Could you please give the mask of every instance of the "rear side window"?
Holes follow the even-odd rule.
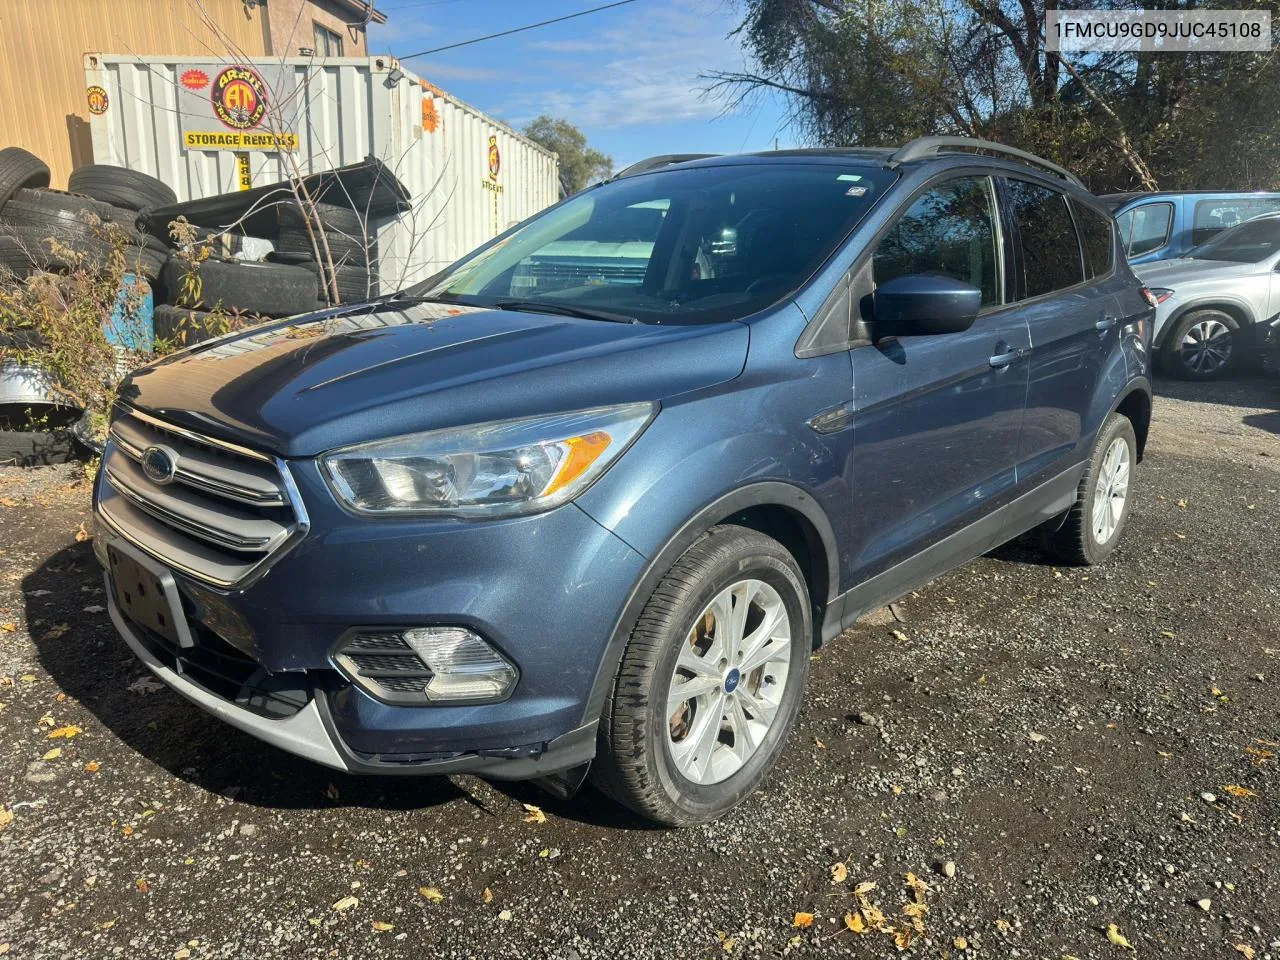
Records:
[[[919,274],[939,274],[971,284],[981,290],[983,307],[1001,302],[998,262],[999,249],[992,184],[989,178],[961,178],[935,186],[919,196],[879,243],[873,255],[874,280],[879,285],[898,277]]]
[[[1083,204],[1072,202],[1085,256],[1085,268],[1087,277],[1091,279],[1107,276],[1113,270],[1113,223],[1111,219],[1102,215]]]
[[[1192,244],[1198,246],[1224,230],[1238,225],[1259,215],[1280,210],[1280,197],[1248,197],[1211,200],[1201,200],[1196,203],[1192,231]]]
[[[1127,257],[1136,257],[1153,251],[1165,246],[1169,239],[1173,217],[1173,204],[1166,202],[1159,202],[1139,206],[1123,213],[1116,220]]]
[[[1019,229],[1026,298],[1032,298],[1081,283],[1084,277],[1080,246],[1066,196],[1058,191],[1027,181],[1008,180],[1011,210]]]

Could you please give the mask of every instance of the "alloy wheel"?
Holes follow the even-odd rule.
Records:
[[[1188,328],[1179,345],[1179,354],[1182,362],[1187,369],[1199,373],[1213,373],[1221,369],[1229,362],[1232,351],[1232,334],[1230,329],[1219,320],[1208,318],[1199,321]]]
[[[791,624],[783,601],[776,589],[761,580],[749,579],[731,584],[714,597],[696,620],[683,641],[671,679],[666,706],[668,748],[675,767],[687,780],[704,785],[719,783],[731,777],[751,759],[774,724],[786,686],[791,657]]]
[[[1096,542],[1101,545],[1108,543],[1114,535],[1124,514],[1130,480],[1130,455],[1129,446],[1124,437],[1117,437],[1112,440],[1103,458],[1094,492],[1091,529]]]

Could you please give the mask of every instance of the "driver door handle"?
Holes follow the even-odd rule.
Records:
[[[1024,348],[1015,348],[1011,347],[1005,352],[994,355],[989,358],[989,362],[992,367],[1005,367],[1030,352]]]
[[[1118,318],[1113,316],[1104,316],[1095,323],[1095,329],[1100,332],[1107,332],[1118,322]]]

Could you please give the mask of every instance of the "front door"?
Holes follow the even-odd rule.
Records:
[[[1028,383],[1028,329],[1022,315],[1005,307],[1003,247],[992,180],[976,175],[945,181],[922,192],[878,244],[871,263],[876,283],[911,274],[940,274],[973,284],[983,292],[983,311],[970,329],[962,333],[897,337],[852,350],[854,401],[853,567],[858,581],[870,577],[982,516],[1009,496],[1015,484],[1015,466]]]

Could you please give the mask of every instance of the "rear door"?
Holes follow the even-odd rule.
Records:
[[[1101,271],[1087,261],[1072,205],[1064,193],[1037,181],[1010,177],[1001,179],[1001,195],[1015,234],[1016,312],[1028,325],[1030,335],[1029,388],[1018,459],[1018,480],[1020,487],[1052,476],[1082,459],[1100,415],[1094,406],[1107,357],[1119,354],[1118,304],[1107,285],[1115,270],[1109,261]]]
[[[912,274],[941,274],[972,284],[983,292],[983,310],[970,329],[961,333],[896,337],[851,350],[855,400],[852,562],[859,580],[877,574],[897,560],[916,553],[997,507],[1014,486],[1019,434],[1027,390],[1029,334],[1024,319],[1005,308],[1007,267],[993,179],[984,175],[948,179],[923,189],[879,240],[869,265],[875,284]]]
[[[1134,206],[1117,216],[1116,221],[1127,258],[1131,264],[1167,258],[1181,251],[1174,242],[1175,204],[1169,200],[1158,200]]]

